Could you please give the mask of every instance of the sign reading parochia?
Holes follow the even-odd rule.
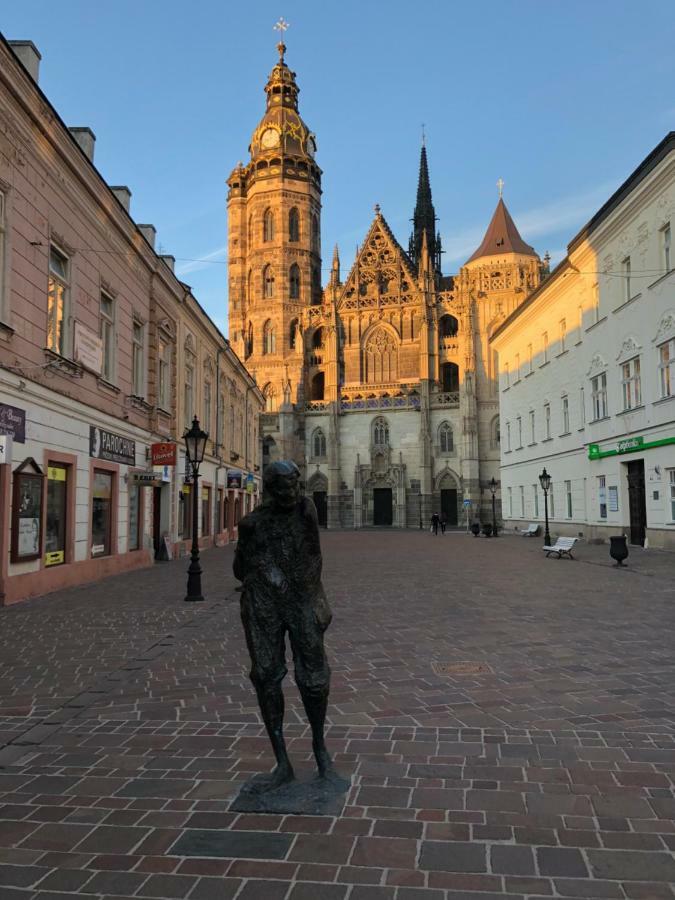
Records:
[[[107,461],[130,465],[134,465],[136,456],[135,441],[90,425],[90,456]]]

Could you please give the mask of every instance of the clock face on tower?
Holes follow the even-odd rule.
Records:
[[[268,127],[262,134],[260,142],[262,147],[266,149],[270,149],[277,146],[280,140],[279,133],[275,128]]]

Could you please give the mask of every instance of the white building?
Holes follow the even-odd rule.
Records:
[[[552,533],[604,539],[611,534],[627,533],[630,543],[675,549],[675,270],[675,249],[671,240],[675,221],[675,132],[670,132],[568,245],[568,255],[541,286],[496,329],[491,343],[499,353],[500,385],[502,509],[506,526],[520,528],[532,521],[543,522],[544,504],[538,477],[544,466],[553,479],[548,508]]]

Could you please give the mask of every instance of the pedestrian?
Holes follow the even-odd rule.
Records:
[[[434,512],[431,519],[431,529],[434,535],[438,535],[438,530],[440,518],[437,512]]]
[[[446,518],[445,513],[442,512],[440,518],[440,525],[442,534],[445,534],[446,530]]]

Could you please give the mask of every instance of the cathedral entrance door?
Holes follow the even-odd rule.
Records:
[[[457,501],[457,489],[441,489],[441,511],[445,518],[448,526],[457,526],[458,522]]]
[[[392,525],[393,520],[392,497],[392,488],[373,488],[373,525],[381,525],[388,526]]]
[[[312,495],[313,501],[317,511],[318,523],[320,527],[327,527],[327,491],[314,491]]]

